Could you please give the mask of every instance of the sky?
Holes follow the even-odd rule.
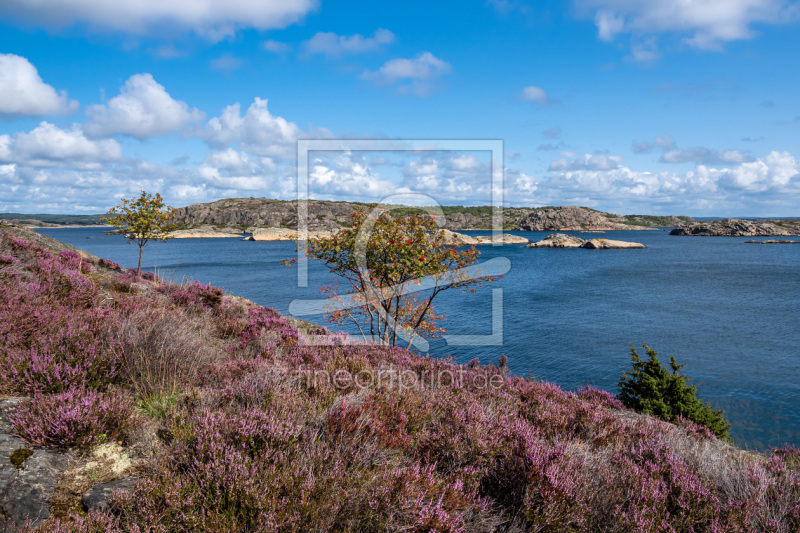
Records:
[[[297,140],[327,140],[334,149],[308,153],[308,173],[300,173],[312,199],[379,201],[392,194],[421,193],[444,205],[486,205],[499,199],[508,206],[581,205],[621,214],[666,214],[700,216],[800,216],[800,4],[782,0],[623,0],[382,2],[351,0],[140,0],[132,3],[94,0],[3,0],[0,4],[0,212],[47,213],[101,213],[138,191],[159,192],[173,207],[234,197],[296,198],[298,181]],[[502,152],[453,148],[459,140],[502,141]],[[380,141],[442,140],[423,149],[384,149]],[[376,148],[366,151],[348,147],[347,140],[374,141]],[[502,182],[491,184],[493,161],[503,170]]]

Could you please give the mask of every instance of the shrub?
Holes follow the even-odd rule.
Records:
[[[670,356],[671,371],[663,366],[659,360],[655,351],[647,345],[643,345],[649,357],[648,361],[642,361],[635,348],[631,346],[632,370],[624,373],[619,383],[619,398],[626,407],[651,414],[671,422],[678,417],[682,417],[709,428],[718,438],[727,439],[730,425],[723,417],[723,411],[714,409],[708,404],[697,398],[697,388],[692,385],[688,385],[686,376],[679,374],[684,365],[677,364],[674,356]]]
[[[118,271],[122,271],[122,267],[117,263],[113,261],[106,259],[101,258],[98,262],[98,265],[102,267]]]
[[[18,261],[16,258],[10,255],[4,254],[0,254],[0,265],[9,265],[17,263]]]
[[[196,280],[193,284],[175,285],[169,284],[160,286],[157,290],[169,296],[174,304],[183,307],[193,307],[199,309],[216,309],[221,303],[225,292],[220,288],[203,284]]]
[[[134,312],[118,326],[118,339],[122,355],[121,365],[123,378],[128,382],[135,393],[144,400],[149,400],[155,397],[169,397],[178,394],[182,385],[192,383],[201,365],[208,355],[209,349],[201,340],[185,315],[174,310],[140,310]]]
[[[71,389],[61,393],[36,395],[31,402],[20,406],[12,417],[11,421],[17,434],[34,446],[51,447],[89,447],[103,442],[111,437],[120,438],[128,428],[136,423],[129,398],[120,394],[106,394],[89,390]]]

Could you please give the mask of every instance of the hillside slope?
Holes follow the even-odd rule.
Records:
[[[566,231],[624,229],[640,229],[656,226],[667,226],[692,223],[692,219],[685,217],[660,217],[641,215],[624,216],[606,213],[583,207],[563,206],[536,208],[503,208],[503,229],[541,231]],[[281,201],[262,198],[239,198],[192,205],[178,209],[178,221],[189,227],[209,225],[241,232],[251,232],[256,228],[271,227],[296,229],[298,221],[297,201]],[[335,230],[349,223],[351,213],[355,210],[365,209],[367,205],[358,203],[309,200],[308,205],[308,228],[313,231]],[[488,230],[492,228],[492,208],[488,206],[441,206],[444,216],[443,228],[454,231],[475,230]],[[425,212],[415,207],[403,207],[392,211],[400,217]]]
[[[21,531],[441,531],[797,531],[800,526],[800,477],[797,450],[783,450],[767,456],[745,452],[715,439],[703,428],[685,424],[678,426],[626,411],[611,394],[591,388],[570,394],[550,384],[507,375],[503,365],[474,361],[464,366],[420,356],[401,349],[358,344],[313,325],[304,329],[275,312],[201,284],[178,285],[120,269],[115,263],[80,254],[22,228],[0,227],[0,367],[0,490],[0,528],[22,523],[21,502],[30,502],[32,524]],[[67,459],[48,462],[50,484],[32,482],[48,453]],[[109,499],[101,494],[111,486],[123,490]]]

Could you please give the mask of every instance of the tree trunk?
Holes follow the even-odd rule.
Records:
[[[140,246],[139,257],[137,269],[137,277],[140,273],[141,269],[142,257],[143,251],[143,247]]]

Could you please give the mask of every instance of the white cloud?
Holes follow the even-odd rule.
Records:
[[[796,199],[800,191],[800,162],[789,152],[772,152],[766,156],[753,161],[735,163],[717,168],[699,163],[694,169],[682,173],[670,172],[655,173],[635,170],[621,164],[621,158],[614,156],[608,158],[617,164],[601,165],[557,164],[549,175],[538,183],[535,196],[527,196],[521,193],[514,197],[518,205],[535,202],[539,205],[583,204],[617,212],[656,212],[676,214],[727,214],[744,212],[769,216],[792,215],[796,207]]]
[[[621,159],[619,156],[610,156],[603,154],[587,154],[582,157],[573,159],[562,158],[551,162],[549,166],[549,171],[566,171],[589,170],[610,170],[619,167]]]
[[[43,122],[30,132],[16,133],[13,137],[6,135],[0,136],[0,161],[34,167],[57,166],[90,169],[100,168],[104,162],[120,160],[122,155],[120,144],[111,139],[95,141],[86,138],[81,130],[74,127],[70,130],[64,130],[47,122]]]
[[[164,33],[171,34],[178,30],[192,31],[215,40],[232,35],[240,28],[253,28],[261,30],[282,28],[299,21],[308,13],[317,7],[319,0],[228,0],[224,2],[209,0],[186,1],[182,0],[140,0],[123,2],[103,0],[39,0],[32,2],[25,0],[6,0],[0,4],[0,13],[6,18],[15,18],[46,26],[63,27],[81,23],[103,30],[111,30],[143,35]]]
[[[26,116],[42,116],[68,114],[76,111],[79,106],[78,102],[68,98],[66,91],[57,92],[53,87],[43,82],[36,68],[25,58],[17,55],[0,53],[0,116],[11,118]]]
[[[209,63],[212,69],[230,72],[239,68],[244,65],[244,60],[240,58],[227,54],[214,59]]]
[[[725,187],[760,193],[772,191],[779,192],[800,192],[800,163],[791,153],[773,151],[764,158],[744,163],[732,169],[711,170],[701,167],[706,171],[715,176],[718,182]]]
[[[325,156],[316,159],[310,163],[309,174],[309,185],[313,195],[321,198],[362,201],[375,201],[395,192],[397,188],[395,184],[372,171],[363,155],[344,152],[333,156]]]
[[[523,88],[520,98],[524,100],[533,102],[543,106],[551,103],[551,99],[548,96],[545,90],[537,86],[530,85]]]
[[[349,54],[371,52],[393,42],[395,37],[391,31],[384,29],[378,29],[371,38],[357,34],[349,36],[340,35],[330,32],[319,32],[310,39],[301,43],[301,48],[306,55],[320,54],[333,58],[337,58]]]
[[[747,155],[738,150],[726,150],[722,152],[703,147],[697,147],[685,149],[675,149],[664,152],[660,158],[660,161],[666,163],[678,163],[693,162],[706,165],[742,163],[751,160]]]
[[[655,38],[649,38],[642,42],[634,43],[631,47],[631,55],[629,59],[642,64],[648,65],[658,59],[660,55],[657,49],[657,46]]]
[[[90,136],[100,137],[121,134],[143,139],[170,134],[203,119],[204,113],[194,108],[190,109],[185,102],[174,100],[166,91],[164,87],[157,83],[149,73],[132,75],[122,88],[120,94],[109,101],[107,105],[92,105],[86,110],[90,120],[85,129]]]
[[[364,79],[370,80],[381,86],[388,86],[395,85],[399,94],[413,94],[419,96],[426,96],[432,91],[436,80],[451,71],[451,64],[437,58],[431,53],[426,51],[412,59],[402,58],[393,59],[386,62],[376,71],[366,71],[360,76]]]
[[[624,18],[614,13],[607,10],[601,9],[595,15],[594,20],[598,30],[598,38],[604,41],[613,41],[617,34],[623,31],[625,24]]]
[[[552,127],[542,132],[543,136],[550,139],[557,139],[561,137],[562,131],[561,127]]]
[[[289,52],[291,48],[289,44],[273,40],[268,40],[261,43],[261,48],[265,50],[279,55],[283,55]]]
[[[657,135],[653,141],[642,141],[634,142],[632,148],[633,152],[638,154],[651,152],[657,149],[667,150],[675,147],[676,143],[674,138],[669,133]]]
[[[256,98],[242,117],[241,108],[239,103],[225,107],[220,116],[209,120],[200,136],[214,148],[226,148],[238,143],[243,151],[265,156],[286,160],[296,157],[295,142],[302,131],[295,123],[269,113],[267,99]]]
[[[699,48],[716,49],[726,42],[754,37],[751,25],[760,23],[773,24],[784,23],[798,18],[797,4],[784,0],[708,0],[698,1],[674,0],[575,0],[580,7],[591,13],[598,29],[598,37],[609,42],[621,33],[644,34],[654,34],[672,32],[680,34],[688,45]]]

